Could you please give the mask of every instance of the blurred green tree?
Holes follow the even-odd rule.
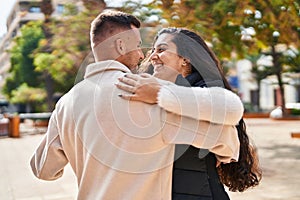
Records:
[[[283,57],[285,56],[282,49],[282,45],[287,49],[291,47],[299,48],[300,44],[300,10],[299,1],[293,0],[282,0],[278,1],[260,0],[226,1],[228,0],[155,0],[148,6],[161,9],[157,22],[158,25],[162,21],[166,20],[168,26],[186,27],[194,30],[200,33],[206,41],[210,42],[214,51],[220,59],[231,58],[233,52],[241,58],[251,54],[256,55],[260,53],[271,55],[273,59],[273,67],[272,72],[277,78],[280,91],[283,110],[285,113],[285,105],[284,90],[282,78],[282,74],[285,70],[283,67],[286,61]]]
[[[54,105],[54,97],[56,93],[62,94],[68,91],[74,84],[78,70],[84,60],[92,61],[92,57],[85,59],[89,54],[90,50],[89,34],[90,22],[107,6],[103,0],[89,0],[83,1],[85,7],[83,11],[79,11],[76,6],[70,4],[65,6],[65,15],[56,19],[51,17],[53,10],[51,0],[43,0],[41,3],[41,9],[45,16],[45,20],[30,22],[26,24],[22,27],[20,36],[15,38],[16,45],[11,49],[11,62],[10,77],[7,78],[3,89],[4,94],[13,102],[24,103],[27,98],[18,99],[22,93],[18,88],[25,83],[30,87],[30,91],[34,91],[35,88],[43,88],[47,93],[47,106],[40,105],[46,111],[51,111]],[[30,98],[30,107],[35,107],[33,105],[34,101]]]
[[[231,14],[222,20],[229,21],[234,25],[240,27],[241,32],[241,40],[245,42],[247,52],[259,52],[266,55],[272,56],[273,66],[271,69],[271,73],[277,77],[279,87],[281,96],[281,104],[284,114],[286,114],[285,105],[285,100],[284,83],[282,79],[282,73],[287,71],[284,66],[289,64],[286,58],[290,56],[285,53],[291,48],[299,48],[300,44],[300,9],[299,2],[291,0],[272,1],[262,0],[257,1],[249,0],[246,5],[244,0],[243,2],[238,1],[239,7]]]
[[[52,5],[52,1],[50,0],[42,0],[41,3],[41,11],[44,15],[44,21],[42,25],[42,27],[45,37],[45,41],[43,45],[40,45],[39,51],[42,52],[47,53],[51,53],[52,51],[51,42],[53,35],[53,34],[50,28],[51,22],[52,21],[51,14],[53,13],[54,9]],[[54,92],[54,83],[53,79],[50,74],[48,68],[44,68],[44,70],[40,70],[40,71],[43,75],[43,79],[45,84],[45,88],[47,92],[47,99],[48,111],[52,110],[54,106],[53,96]],[[45,61],[47,60],[42,60]]]
[[[22,83],[16,90],[12,90],[12,94],[11,103],[18,104],[22,104],[26,105],[26,110],[29,111],[41,112],[45,110],[45,108],[43,108],[43,102],[45,99],[47,94],[46,93],[44,89],[40,88],[33,87],[29,87],[26,83]]]
[[[48,104],[48,109],[52,110],[55,102],[53,96],[56,93],[62,94],[68,91],[74,84],[76,76],[81,64],[90,52],[89,31],[90,23],[99,12],[101,12],[106,6],[105,2],[100,0],[88,0],[83,1],[85,8],[81,13],[76,6],[72,4],[66,4],[64,7],[64,15],[58,19],[52,18],[50,16],[51,14],[49,10],[45,9],[44,16],[45,14],[45,20],[43,24],[43,29],[46,36],[40,43],[39,48],[35,51],[34,62],[37,71],[43,73],[46,85]],[[44,7],[49,9],[49,1],[46,0]]]
[[[33,51],[37,48],[40,40],[45,37],[42,30],[42,26],[41,22],[30,22],[21,28],[21,35],[16,37],[14,40],[15,44],[10,51],[11,58],[11,67],[9,71],[10,75],[5,81],[3,88],[3,92],[7,97],[8,100],[16,99],[13,92],[17,90],[24,82],[30,87],[37,88],[41,88],[41,73],[36,71],[35,72],[35,67],[33,64],[33,59],[32,55]]]

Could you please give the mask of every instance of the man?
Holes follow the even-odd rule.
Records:
[[[224,156],[232,157],[239,145],[234,126],[211,125],[207,122],[195,120],[166,112],[155,105],[150,105],[137,102],[128,102],[118,97],[121,91],[114,86],[118,79],[136,68],[139,61],[144,57],[140,47],[141,42],[139,30],[140,22],[133,16],[125,13],[113,11],[102,12],[91,24],[91,45],[96,62],[87,67],[84,79],[75,86],[59,100],[49,122],[47,133],[31,159],[32,172],[39,178],[46,180],[54,180],[62,176],[65,165],[69,162],[77,177],[78,185],[78,199],[121,200],[171,199],[171,185],[172,167],[175,143],[191,144],[197,147],[207,148],[222,152]],[[230,137],[233,145],[229,147],[224,143],[223,133],[227,135],[225,141]],[[221,132],[221,135],[214,135]]]

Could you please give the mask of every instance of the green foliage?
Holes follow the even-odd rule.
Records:
[[[286,52],[282,58],[282,63],[286,64],[287,67],[286,68],[285,67],[286,71],[291,72],[300,73],[300,48],[298,49],[293,48],[289,48]]]
[[[10,75],[6,80],[3,88],[3,92],[11,102],[25,103],[26,101],[32,104],[39,101],[38,96],[32,96],[34,92],[30,96],[27,88],[23,86],[24,82],[30,89],[29,91],[34,91],[33,89],[43,88],[47,93],[47,97],[48,109],[51,110],[51,100],[54,93],[66,93],[74,84],[77,72],[85,58],[90,53],[89,30],[91,22],[105,6],[105,2],[101,0],[87,0],[83,2],[87,9],[79,13],[76,7],[70,4],[65,7],[64,17],[60,18],[56,20],[51,18],[51,1],[47,0],[42,0],[42,11],[45,16],[45,21],[39,21],[29,22],[21,28],[21,34],[14,39],[15,44],[10,51],[11,57],[11,64]],[[37,95],[42,92],[35,91]]]
[[[67,5],[64,13],[65,17],[58,20],[52,19],[49,25],[49,29],[51,33],[55,33],[51,39],[46,41],[41,41],[39,48],[40,49],[36,51],[34,63],[37,71],[41,72],[43,71],[48,73],[55,82],[54,92],[66,93],[73,85],[78,71],[85,58],[90,52],[89,30],[91,21],[99,14],[99,10],[96,9],[104,5],[102,1],[88,1],[84,1],[84,3],[89,9],[79,13],[76,12],[78,11],[73,5]],[[46,45],[51,45],[51,52],[44,52],[43,50]]]
[[[71,4],[66,4],[65,6],[64,15],[69,16],[73,15],[73,16],[77,14],[78,14],[78,10],[76,6],[77,5]]]
[[[18,80],[15,79],[16,75],[14,75],[13,72],[10,76],[5,79],[5,84],[2,89],[2,93],[5,95],[8,100],[11,99],[12,95],[12,91],[17,88],[20,84]]]
[[[300,114],[300,109],[292,109],[291,112],[292,115],[296,115],[299,116]]]
[[[240,58],[252,55],[258,55],[270,46],[280,43],[295,47],[299,50],[300,24],[299,16],[300,10],[298,1],[284,0],[269,1],[259,0],[230,1],[224,0],[183,0],[179,1],[169,0],[155,0],[147,5],[128,0],[121,10],[134,14],[142,20],[144,26],[152,28],[142,29],[141,33],[147,46],[151,44],[154,34],[162,27],[169,26],[186,27],[197,32],[213,45],[213,50],[221,60],[231,60],[231,52],[236,52]],[[50,75],[54,82],[54,92],[64,93],[72,87],[79,69],[90,51],[89,33],[90,23],[105,5],[104,1],[83,0],[84,4],[88,9],[83,12],[78,13],[74,6],[70,5],[66,6],[65,16],[58,20],[52,19],[46,22],[30,22],[21,29],[21,35],[14,40],[16,44],[11,50],[11,61],[12,67],[10,71],[11,75],[6,81],[3,91],[10,99],[19,96],[11,91],[18,91],[20,86],[25,83],[32,88],[45,87],[45,83],[39,81],[42,75]],[[299,72],[299,52],[293,56],[283,56],[278,59],[278,64],[291,66],[286,70]],[[254,65],[253,72],[259,80],[270,73],[269,68],[262,69]],[[256,31],[249,41],[241,40],[243,30],[251,27]],[[274,31],[280,31],[280,37],[275,40],[272,35]],[[261,17],[257,16],[260,11]],[[45,30],[47,35],[45,38]]]
[[[300,25],[300,21],[299,17],[300,9],[299,2],[288,0],[278,0],[274,1],[254,0],[235,1],[219,0],[183,0],[178,3],[174,1],[161,1],[157,0],[152,3],[149,8],[155,6],[163,11],[159,15],[159,17],[168,21],[169,26],[186,27],[194,30],[200,33],[205,39],[213,44],[213,47],[219,58],[230,58],[230,52],[235,51],[241,58],[250,53],[256,54],[266,47],[268,47],[274,43],[274,39],[272,35],[274,31],[278,31],[282,33],[279,38],[278,43],[293,44],[299,47]],[[251,37],[251,41],[241,40],[242,32],[249,27],[253,28],[255,32]]]
[[[159,18],[166,20],[169,26],[184,27],[191,29],[199,33],[207,41],[213,45],[213,50],[221,61],[224,60],[236,59],[231,57],[233,52],[237,55],[237,59],[253,55],[257,55],[262,54],[271,55],[273,59],[273,66],[266,68],[262,70],[262,66],[253,66],[253,72],[257,81],[269,75],[276,75],[282,98],[283,110],[285,102],[284,95],[284,89],[281,74],[288,70],[292,72],[299,72],[299,53],[297,52],[294,57],[287,55],[277,50],[277,44],[284,45],[287,47],[299,49],[300,45],[300,8],[299,1],[293,0],[276,0],[272,1],[260,0],[245,0],[241,1],[235,0],[231,1],[223,0],[183,0],[179,1],[167,0],[156,0],[150,6],[154,5],[163,11],[159,14]]]
[[[42,112],[47,111],[45,101],[46,95],[47,95],[45,90],[40,88],[29,87],[26,83],[24,83],[21,85],[16,89],[12,91],[12,96],[10,100],[11,103],[16,104],[22,104],[26,105],[27,109],[29,109],[29,111],[36,112]]]
[[[42,72],[46,70],[52,71],[51,70],[53,66],[52,66],[55,61],[56,57],[54,55],[47,53],[36,53],[34,59],[34,65],[36,66],[35,70],[39,72]]]
[[[35,52],[34,58],[34,62],[35,68],[37,72],[47,72],[51,77],[54,81],[54,92],[59,92],[64,93],[68,91],[74,84],[77,73],[80,67],[82,62],[85,58],[90,52],[89,30],[91,21],[93,20],[98,13],[97,11],[85,11],[74,15],[72,11],[69,16],[58,21],[56,20],[51,20],[51,24],[49,25],[51,33],[54,33],[50,40],[41,40],[38,48]],[[43,51],[44,47],[51,45],[51,51],[47,52]]]
[[[26,83],[24,83],[21,85],[16,89],[12,91],[12,94],[11,103],[22,103],[26,104],[27,103],[38,102],[42,102],[46,97],[46,91],[40,88],[29,87]]]
[[[252,113],[257,112],[257,109],[253,106],[255,105],[250,104],[252,103],[244,102],[243,105],[244,105],[244,109],[245,111],[243,112],[248,113]]]
[[[12,94],[12,91],[19,87],[22,83],[26,83],[30,86],[34,87],[38,87],[40,85],[39,81],[40,73],[35,71],[35,68],[33,64],[33,59],[32,54],[37,47],[40,39],[44,38],[43,32],[41,28],[41,22],[31,22],[21,27],[21,35],[14,39],[15,44],[10,51],[11,57],[11,63],[10,76],[5,82],[3,89],[4,94],[11,98]]]

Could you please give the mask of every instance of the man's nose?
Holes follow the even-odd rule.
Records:
[[[145,56],[142,50],[140,48],[139,52],[141,61],[142,60],[146,57]]]

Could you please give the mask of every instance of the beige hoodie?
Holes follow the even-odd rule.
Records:
[[[226,160],[237,159],[239,148],[239,143],[235,127],[231,125],[222,125],[209,123],[205,121],[198,121],[188,117],[181,117],[166,111],[156,105],[150,105],[121,99],[118,94],[123,93],[114,86],[118,78],[130,72],[125,66],[115,61],[105,61],[89,65],[86,70],[85,79],[76,85],[59,100],[49,122],[47,133],[36,150],[30,162],[33,172],[38,178],[46,180],[53,180],[62,176],[65,165],[69,162],[77,177],[78,187],[78,199],[87,200],[147,200],[160,199],[171,200],[171,180],[174,151],[174,144],[191,144],[198,147],[211,149]]]

